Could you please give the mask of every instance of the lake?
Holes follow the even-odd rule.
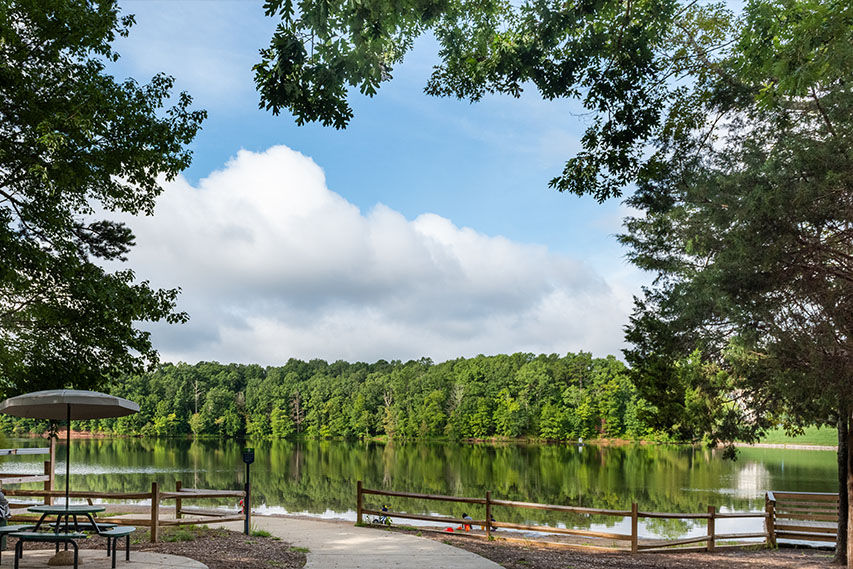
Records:
[[[721,451],[670,445],[583,446],[558,444],[483,444],[396,442],[392,443],[325,441],[253,441],[256,459],[251,468],[253,508],[262,513],[293,513],[355,520],[355,482],[362,479],[365,487],[410,492],[479,497],[491,490],[493,498],[614,509],[629,509],[633,500],[645,511],[700,513],[712,505],[720,511],[756,511],[764,509],[764,491],[837,492],[835,452],[776,449],[741,449],[737,461],[723,460]],[[154,479],[166,490],[174,489],[176,479],[186,487],[242,490],[246,468],[241,459],[242,442],[228,440],[132,439],[72,440],[71,489],[114,492],[146,492]],[[494,508],[497,520],[630,532],[627,520],[525,510]],[[643,520],[641,536],[673,537],[703,534],[704,521]],[[392,510],[461,516],[464,507],[436,502],[385,498]],[[43,456],[5,457],[2,472],[41,473]],[[719,520],[717,532],[726,533],[762,527],[761,520]],[[43,439],[7,439],[6,446],[46,446]],[[57,473],[64,473],[64,441],[59,444]],[[64,477],[58,476],[57,488],[64,488]],[[380,500],[364,504],[379,509]],[[484,514],[472,509],[474,519]]]

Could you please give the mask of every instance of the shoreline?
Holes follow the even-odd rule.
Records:
[[[635,440],[612,438],[591,439],[580,441],[559,441],[524,438],[517,439],[495,438],[472,439],[472,438],[456,441],[468,444],[490,444],[494,445],[507,444],[535,444],[550,445],[554,444],[604,446],[653,445],[678,445],[697,446],[697,443],[681,442],[683,443]],[[830,451],[837,452],[837,445],[816,445],[804,443],[751,443],[735,442],[734,446],[738,448],[756,448],[798,450]],[[186,438],[193,439],[193,437],[145,437],[137,435],[71,430],[71,439],[143,438]],[[10,435],[25,438],[48,438],[48,433],[35,433],[31,432],[14,435]],[[67,429],[62,429],[57,431],[58,438],[65,440],[67,434]],[[395,441],[372,437],[371,441],[387,443]],[[406,441],[418,442],[418,439],[410,439]]]
[[[776,449],[799,450],[828,451],[838,452],[837,446],[823,445],[814,445],[794,443],[735,443],[736,448],[759,448]]]

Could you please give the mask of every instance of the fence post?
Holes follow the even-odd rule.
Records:
[[[363,509],[362,486],[362,481],[358,479],[357,484],[357,524],[363,524]]]
[[[707,523],[707,533],[709,537],[708,542],[706,549],[709,553],[715,550],[715,518],[716,510],[714,506],[708,506],[708,513],[709,515]]]
[[[44,462],[44,474],[50,477],[49,479],[44,481],[43,486],[45,491],[48,492],[53,490],[53,462],[49,460]],[[51,505],[53,501],[52,497],[46,494],[43,501],[45,505]]]
[[[491,492],[487,490],[486,495],[486,510],[485,515],[486,525],[485,529],[487,538],[491,540],[491,522],[492,518],[491,511]]]
[[[44,474],[48,475],[49,479],[44,482],[44,489],[47,491],[53,491],[55,486],[55,475],[56,453],[56,437],[51,435],[49,438],[49,459],[45,462],[44,469]],[[44,505],[53,505],[53,496],[45,496],[44,501]]]
[[[636,554],[639,550],[638,545],[638,505],[636,502],[632,502],[631,517],[631,552]]]
[[[152,482],[151,499],[151,542],[155,544],[158,540],[159,529],[158,527],[159,521],[159,512],[160,492],[158,482]]]
[[[176,502],[175,511],[175,515],[176,519],[182,519],[182,514],[181,510],[182,508],[182,499],[177,497]],[[182,488],[182,481],[177,480],[175,485],[176,489],[176,493],[180,493]]]
[[[777,547],[775,528],[775,508],[776,502],[775,497],[772,492],[767,492],[765,496],[765,525],[767,537],[766,538],[766,545],[774,547]]]

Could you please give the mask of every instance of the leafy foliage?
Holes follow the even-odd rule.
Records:
[[[629,220],[623,242],[631,247],[635,264],[658,273],[658,281],[638,303],[627,336],[635,347],[626,353],[646,397],[663,402],[664,420],[676,423],[693,413],[677,406],[690,386],[679,379],[677,362],[698,347],[705,359],[724,366],[729,372],[727,385],[714,387],[731,397],[727,410],[739,410],[743,420],[728,421],[729,430],[704,429],[726,440],[755,437],[769,423],[770,413],[779,413],[794,426],[811,423],[834,424],[840,409],[849,409],[853,364],[850,360],[853,304],[853,180],[851,145],[853,138],[851,68],[840,61],[849,56],[853,37],[853,8],[842,2],[749,2],[741,19],[723,27],[708,17],[702,26],[719,31],[709,35],[720,47],[713,56],[707,47],[691,55],[706,74],[686,101],[701,102],[686,130],[671,139],[670,148],[677,148],[655,176],[642,180],[630,203],[646,214]]]
[[[177,290],[155,290],[128,270],[108,271],[104,263],[122,261],[135,240],[125,225],[105,219],[110,211],[151,215],[162,178],[171,179],[191,162],[186,146],[197,133],[205,112],[190,110],[191,99],[185,92],[177,96],[174,106],[168,106],[173,78],[159,74],[144,86],[131,79],[119,83],[104,71],[106,64],[119,58],[110,45],[117,35],[126,36],[134,19],[122,16],[111,0],[30,2],[13,0],[0,6],[0,259],[0,390],[6,394],[48,387],[93,387],[122,372],[132,371],[157,360],[147,333],[134,327],[134,322],[158,320],[182,322],[187,316],[174,310]]]
[[[623,364],[613,357],[594,358],[588,353],[536,356],[524,353],[452,360],[437,365],[429,361],[358,363],[290,360],[284,367],[266,367],[206,362],[195,364],[163,364],[155,372],[124,377],[113,385],[110,392],[140,403],[141,413],[127,417],[76,423],[78,429],[155,436],[189,434],[227,438],[242,437],[281,439],[299,435],[313,438],[474,439],[527,437],[560,440],[600,438],[656,438],[662,435],[642,422],[635,410],[648,408],[652,404],[639,398]],[[0,423],[3,429],[41,429],[42,424],[12,419]],[[197,385],[204,385],[196,402]]]
[[[668,47],[671,24],[677,13],[677,0],[594,0],[568,3],[549,0],[467,2],[463,0],[370,0],[353,3],[330,3],[323,0],[269,0],[265,3],[266,15],[282,19],[267,49],[261,50],[261,60],[254,68],[261,107],[276,114],[287,108],[299,124],[312,121],[344,129],[354,115],[348,100],[350,87],[372,97],[420,36],[432,32],[440,44],[440,59],[425,89],[428,94],[478,101],[488,94],[500,93],[518,97],[526,87],[535,87],[545,99],[578,98],[595,116],[583,139],[583,151],[568,161],[562,174],[551,180],[551,186],[561,191],[593,194],[599,201],[618,194],[636,176],[643,161],[643,146],[660,126],[668,88],[662,78],[672,66]]]

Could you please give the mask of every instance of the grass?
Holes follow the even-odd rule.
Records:
[[[190,525],[186,526],[162,527],[159,531],[159,540],[165,542],[177,542],[192,541],[202,535],[212,532],[219,531],[212,529],[205,525]],[[136,531],[130,540],[134,543],[150,542],[150,530],[147,529],[142,531]]]
[[[163,531],[160,537],[163,542],[177,542],[192,541],[196,539],[197,533],[188,528],[180,528],[170,529],[170,531]]]
[[[837,430],[833,428],[829,428],[807,427],[802,435],[794,437],[787,435],[783,428],[778,428],[768,431],[764,437],[758,442],[769,444],[796,444],[809,445],[832,446],[837,445]]]
[[[272,534],[268,531],[254,527],[252,527],[249,532],[251,537],[263,537],[267,538],[272,537]]]
[[[291,546],[290,549],[291,552],[306,554],[310,552],[310,548],[303,547]]]

